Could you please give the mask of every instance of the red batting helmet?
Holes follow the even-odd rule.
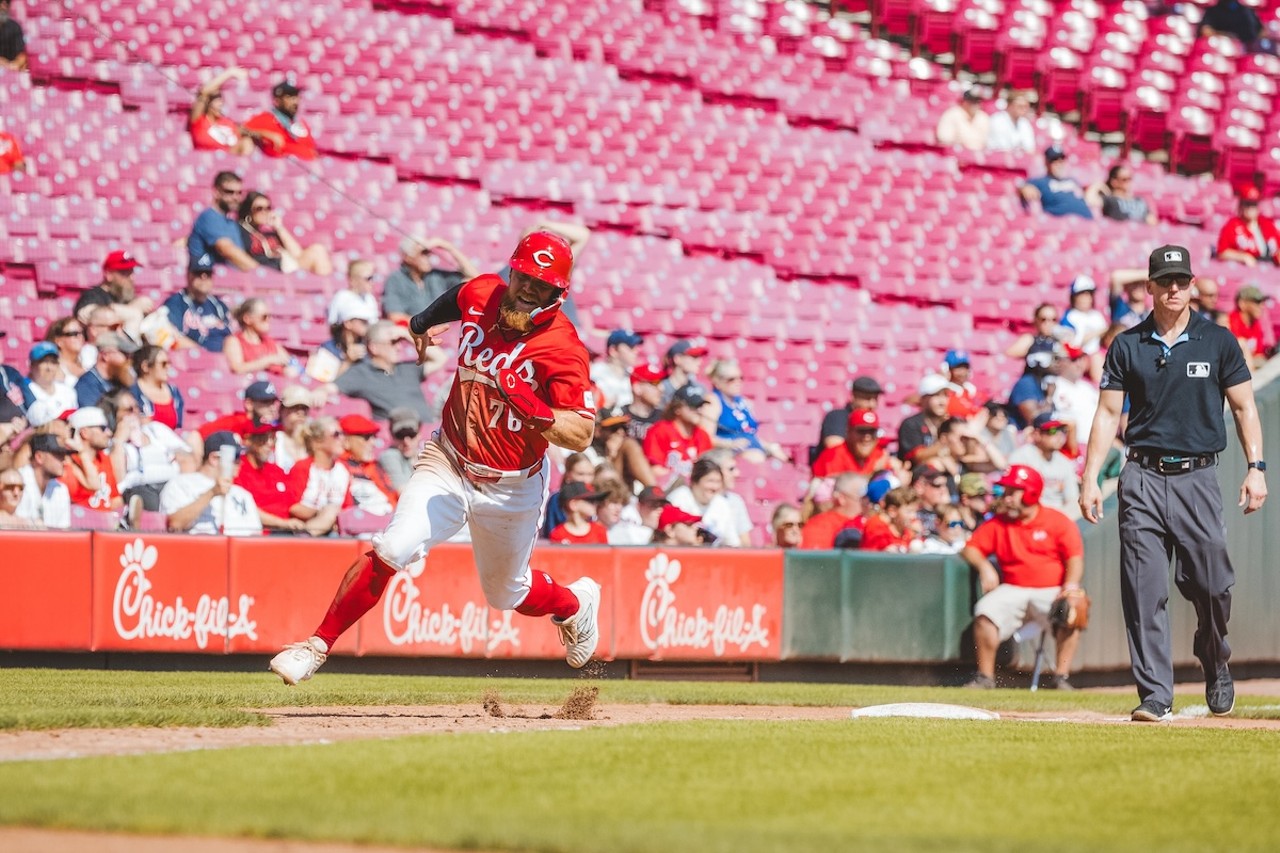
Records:
[[[568,290],[573,261],[572,251],[568,242],[561,237],[545,231],[534,231],[521,239],[509,261],[510,268],[552,285],[561,290]]]
[[[1024,492],[1022,500],[1024,505],[1030,506],[1039,504],[1044,488],[1044,482],[1040,473],[1035,469],[1025,465],[1012,465],[995,484],[1009,490],[1020,490]]]

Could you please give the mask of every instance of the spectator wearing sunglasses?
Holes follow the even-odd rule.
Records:
[[[390,486],[398,493],[404,490],[412,474],[414,462],[422,448],[420,437],[422,421],[413,409],[403,407],[392,410],[389,414],[389,429],[392,439],[391,445],[378,456],[378,465],[384,473]]]
[[[199,347],[211,352],[222,352],[225,340],[231,333],[230,311],[224,302],[213,293],[213,263],[206,256],[193,262],[188,268],[186,288],[168,297],[164,305],[170,324],[179,333],[176,338],[178,348],[185,349]]]
[[[800,508],[790,503],[781,503],[775,509],[770,519],[769,526],[773,539],[774,546],[786,549],[799,548],[802,542],[804,524]]]
[[[955,554],[960,552],[968,541],[969,530],[956,504],[943,504],[936,509],[937,519],[936,530],[924,538],[921,548],[921,553],[940,554]]]
[[[102,263],[102,281],[97,285],[82,292],[73,309],[74,316],[82,323],[88,322],[89,314],[95,306],[107,305],[112,306],[127,332],[136,338],[143,319],[155,306],[149,297],[137,295],[134,278],[136,272],[142,265],[130,252],[116,249],[108,254]]]
[[[10,468],[0,472],[0,529],[36,529],[42,526],[39,521],[21,516],[17,512],[24,496],[26,487],[22,475],[17,469]]]
[[[1009,459],[1010,465],[1023,465],[1038,471],[1044,481],[1041,503],[1062,512],[1071,518],[1079,518],[1079,485],[1075,463],[1062,451],[1070,442],[1074,446],[1074,441],[1069,434],[1069,425],[1050,414],[1041,414],[1035,418],[1032,425],[1031,442],[1015,451]]]
[[[242,241],[248,254],[261,265],[286,273],[302,271],[319,275],[330,275],[333,270],[328,248],[317,242],[304,248],[288,229],[284,226],[282,212],[274,206],[270,198],[261,192],[249,191],[239,204],[238,213]]]
[[[1056,374],[1060,367],[1059,359],[1060,345],[1037,342],[1026,356],[1024,372],[1011,389],[1009,399],[1009,411],[1015,426],[1019,429],[1025,429],[1040,414],[1051,411],[1051,400],[1053,388],[1056,382]]]
[[[224,341],[223,352],[232,373],[241,374],[265,371],[278,376],[283,375],[296,376],[300,373],[293,358],[281,343],[270,335],[271,315],[264,299],[251,297],[240,304],[232,313],[241,330]]]
[[[1125,164],[1121,163],[1111,167],[1107,179],[1100,192],[1102,216],[1113,220],[1122,221],[1144,222],[1149,225],[1157,225],[1157,216],[1146,200],[1136,196],[1132,191],[1133,171]]]
[[[216,174],[213,184],[213,205],[199,214],[187,239],[187,247],[190,267],[206,267],[211,271],[214,264],[228,264],[242,271],[255,270],[260,264],[247,253],[242,232],[237,223],[238,208],[245,194],[242,178],[234,172],[223,171]]]
[[[248,80],[248,72],[234,66],[218,74],[203,83],[197,93],[189,112],[188,127],[194,148],[198,150],[220,150],[243,156],[250,154],[254,148],[254,141],[244,127],[226,116],[223,110],[222,87],[233,79],[243,81]]]

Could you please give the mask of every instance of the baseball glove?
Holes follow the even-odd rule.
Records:
[[[496,377],[498,389],[510,406],[523,421],[540,431],[546,430],[555,423],[555,415],[551,408],[534,394],[533,388],[514,371],[508,368],[498,370]]]
[[[1085,590],[1077,588],[1066,592],[1054,601],[1050,611],[1050,623],[1057,629],[1082,630],[1088,627],[1090,599]]]

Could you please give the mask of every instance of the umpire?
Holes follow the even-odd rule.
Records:
[[[1217,455],[1225,449],[1224,396],[1230,406],[1248,465],[1237,503],[1248,514],[1260,508],[1267,495],[1261,431],[1249,370],[1240,347],[1230,332],[1189,309],[1194,279],[1186,248],[1166,244],[1150,254],[1147,289],[1155,304],[1148,318],[1117,336],[1106,356],[1099,404],[1090,436],[1079,503],[1084,517],[1095,524],[1101,517],[1102,500],[1097,478],[1117,428],[1126,394],[1131,404],[1125,437],[1129,460],[1118,480],[1122,601],[1133,672],[1141,703],[1130,715],[1134,721],[1155,722],[1171,719],[1174,680],[1167,600],[1170,557],[1176,557],[1175,581],[1181,594],[1193,604],[1198,618],[1193,650],[1205,672],[1207,705],[1215,715],[1228,715],[1234,708],[1234,685],[1227,664],[1231,652],[1226,640],[1234,576],[1225,541],[1221,491],[1216,476]]]

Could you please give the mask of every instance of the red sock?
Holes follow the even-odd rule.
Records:
[[[395,572],[371,550],[356,560],[346,574],[324,619],[314,634],[326,643],[330,650],[339,636],[352,626],[378,602],[388,582]]]
[[[540,616],[551,614],[561,619],[567,619],[578,612],[579,602],[575,594],[567,588],[558,584],[545,572],[532,571],[531,589],[521,604],[515,608],[516,612],[528,616]]]

